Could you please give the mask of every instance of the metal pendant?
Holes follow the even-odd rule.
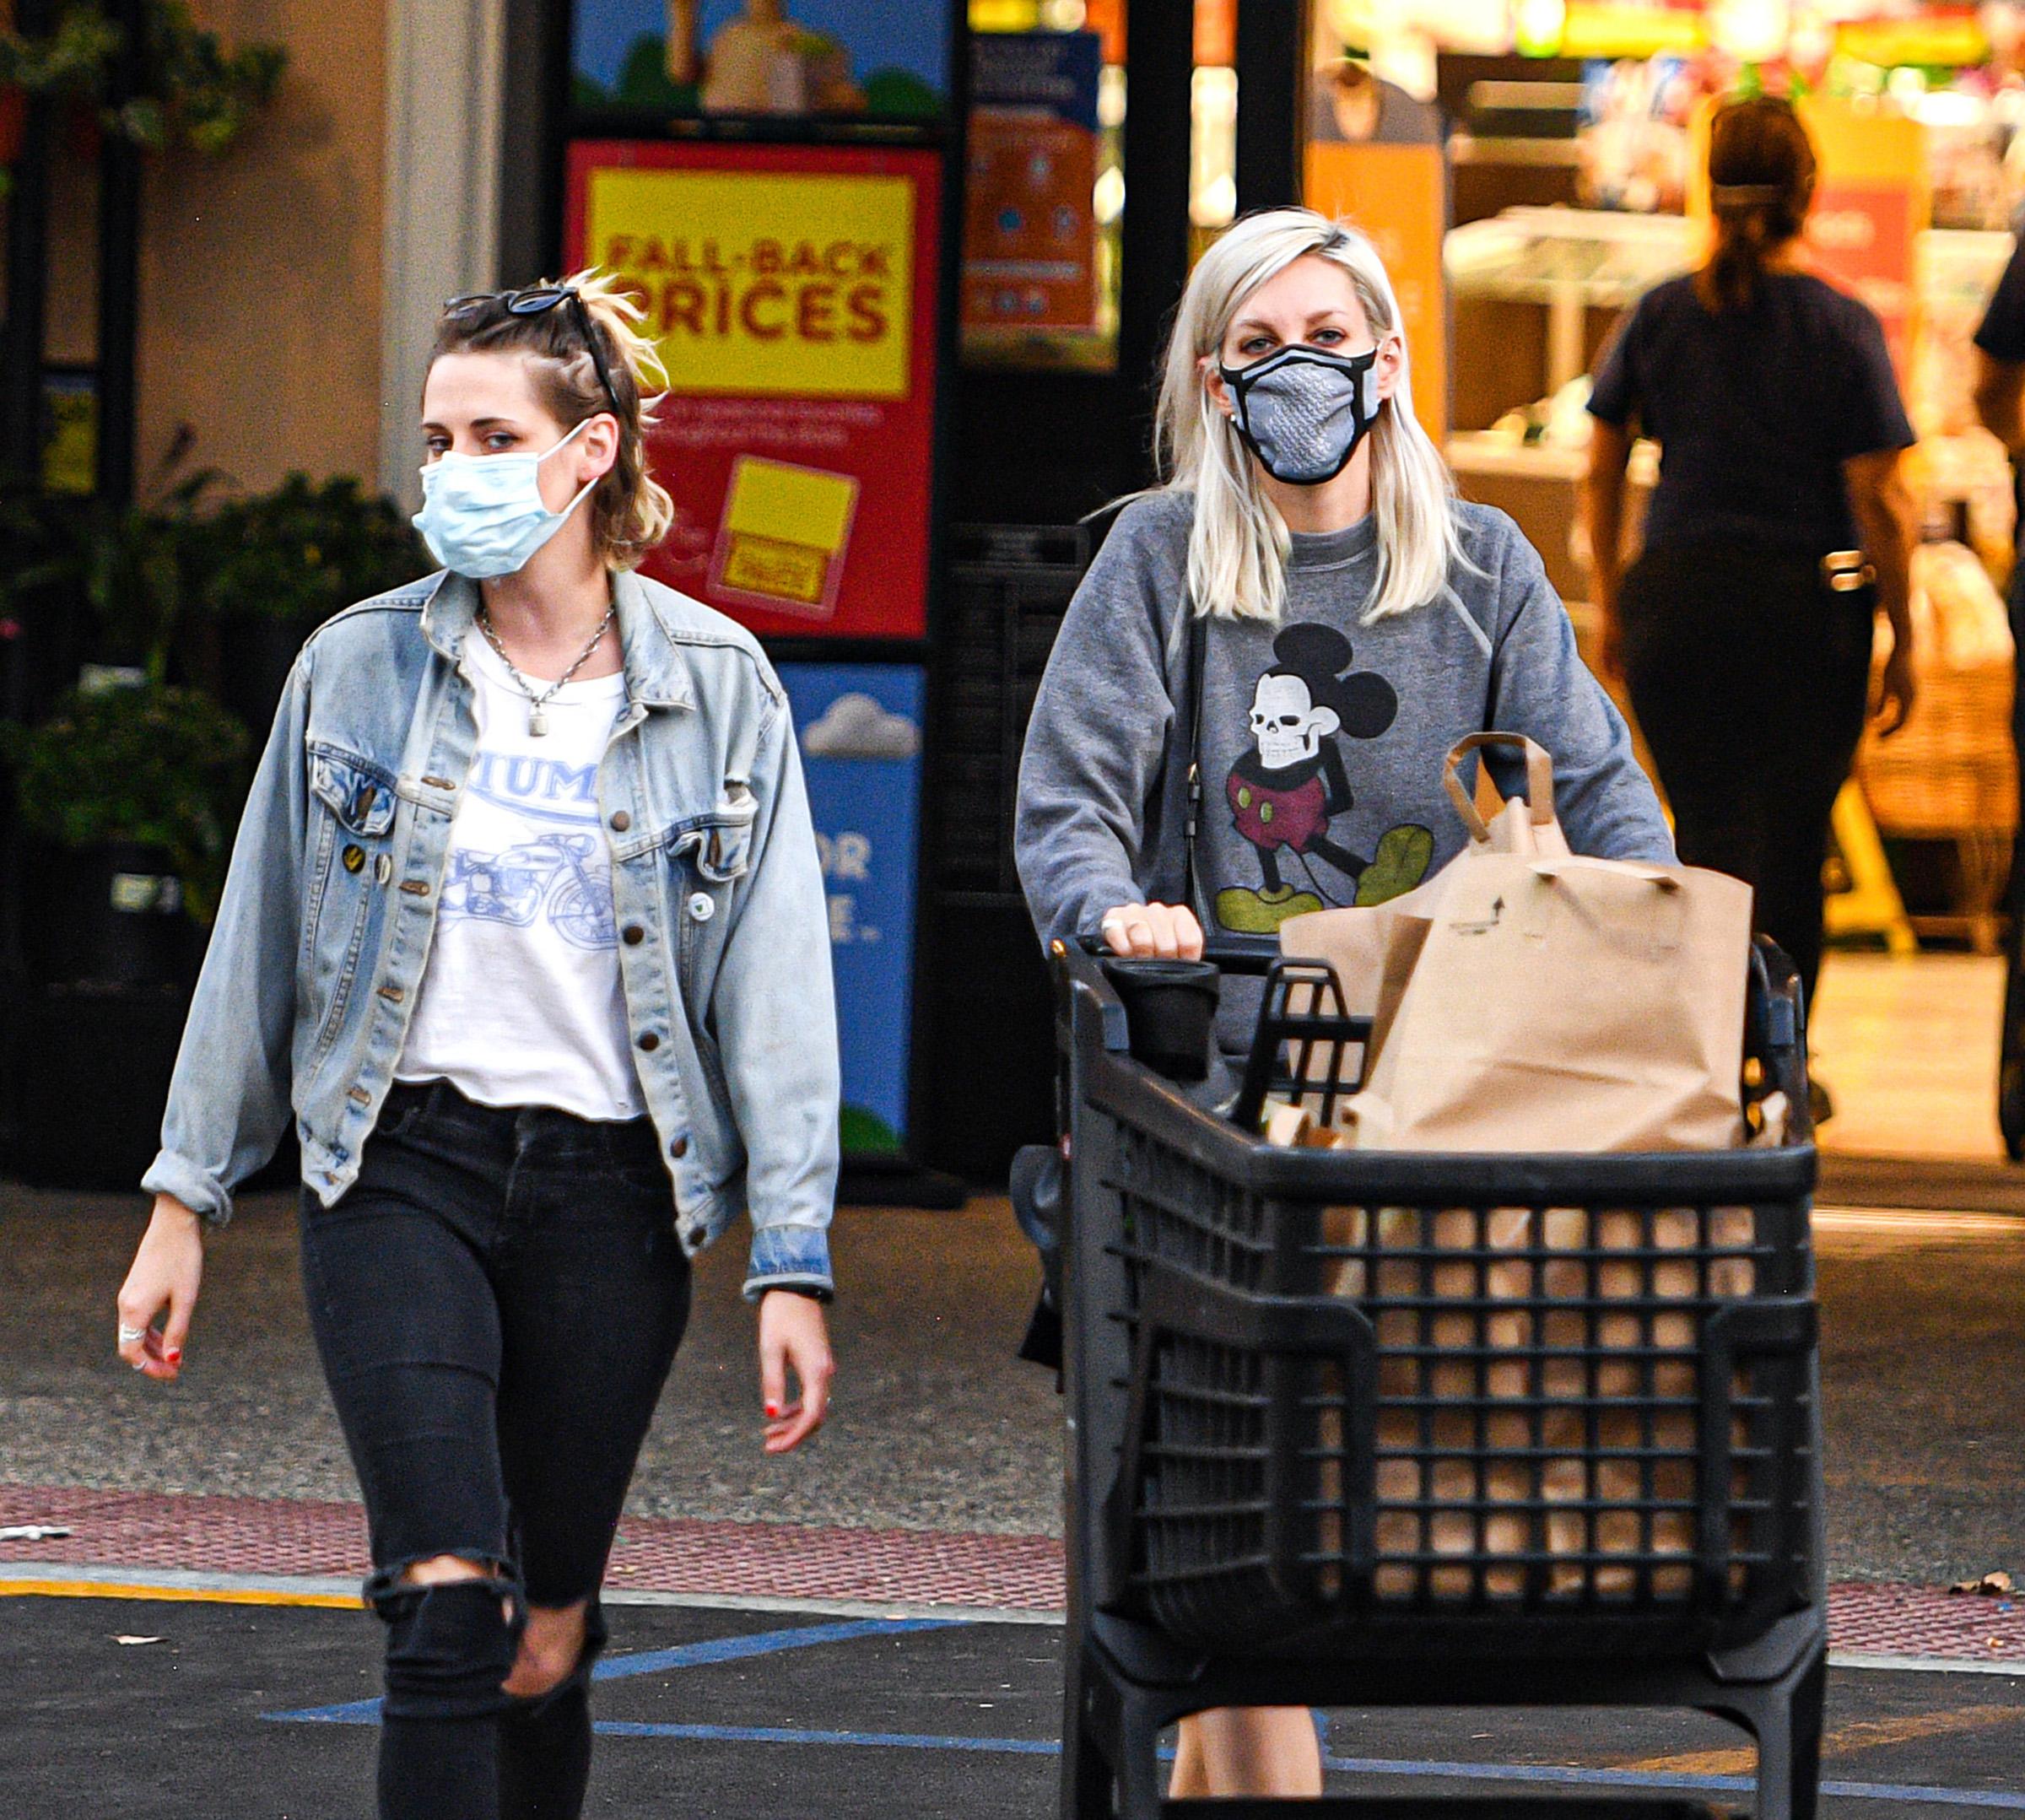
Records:
[[[528,729],[531,737],[539,737],[547,736],[548,726],[545,708],[537,705],[531,710]]]

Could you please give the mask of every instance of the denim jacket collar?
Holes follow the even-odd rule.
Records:
[[[612,580],[624,656],[624,670],[629,699],[649,708],[694,708],[694,693],[675,638],[637,575],[630,571],[613,571]],[[454,665],[459,658],[464,640],[473,624],[481,595],[476,581],[446,570],[436,577],[422,614],[422,628],[432,647]]]

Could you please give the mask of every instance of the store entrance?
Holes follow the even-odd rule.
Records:
[[[1188,262],[1188,159],[1194,44],[1187,8],[1147,6],[1087,23],[1084,33],[977,33],[973,39],[966,273],[942,475],[946,521],[923,883],[932,937],[920,973],[917,1123],[926,1162],[980,1182],[1001,1180],[1012,1149],[1052,1132],[1053,1039],[1046,972],[1013,867],[1012,838],[1018,760],[1029,713],[1066,606],[1094,549],[1089,514],[1152,479],[1149,375]],[[1020,191],[1069,135],[1055,122],[995,103],[1047,56],[1099,57],[1092,285],[1082,298],[1029,292],[1018,248],[997,244],[1022,210]],[[1130,30],[1129,102],[1122,52]]]
[[[1012,822],[1024,723],[1064,609],[1102,532],[1088,516],[1154,478],[1150,453],[1155,366],[1193,254],[1238,213],[1299,195],[1297,108],[1307,41],[1299,0],[1199,0],[1191,7],[1088,3],[1071,9],[973,0],[965,275],[944,482],[947,529],[926,867],[935,939],[923,962],[919,1121],[928,1161],[979,1181],[1001,1180],[1013,1148],[1052,1134],[1053,1032],[1046,974],[1012,861]],[[1021,327],[1023,305],[1046,325],[1059,300],[1021,293],[1020,269],[996,238],[1019,211],[1016,187],[1049,153],[1048,123],[1005,97],[1030,91],[1045,43],[1094,37],[1103,59],[1097,98],[1095,293],[1082,326]],[[1077,14],[1077,34],[1050,28]]]

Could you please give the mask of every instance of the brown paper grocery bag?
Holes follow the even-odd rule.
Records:
[[[1513,737],[1478,734],[1450,753],[1445,780],[1472,836],[1470,846],[1409,900],[1291,919],[1282,932],[1285,950],[1335,964],[1351,1007],[1377,1019],[1364,1086],[1341,1114],[1361,1148],[1526,1152],[1725,1148],[1742,1141],[1740,1072],[1751,926],[1751,891],[1742,883],[1705,870],[1571,856],[1552,816],[1551,761],[1526,741],[1530,797],[1522,815],[1512,802],[1486,824],[1461,786],[1455,767],[1466,751]]]
[[[1347,1013],[1374,1018],[1373,1053],[1380,1049],[1438,906],[1451,866],[1416,889],[1380,905],[1315,912],[1289,919],[1281,927],[1282,952],[1291,957],[1322,960],[1332,967],[1345,996]],[[1569,848],[1554,813],[1551,758],[1539,745],[1522,735],[1488,732],[1467,737],[1444,759],[1444,783],[1472,835],[1468,853],[1568,854]],[[1496,815],[1486,821],[1460,777],[1458,768],[1466,757],[1493,746],[1509,746],[1526,760],[1528,797],[1508,800]]]

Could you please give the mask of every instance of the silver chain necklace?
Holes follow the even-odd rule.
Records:
[[[488,609],[481,604],[475,618],[482,634],[531,705],[528,731],[531,737],[545,737],[548,731],[547,705],[592,656],[614,618],[616,602],[611,604],[587,645],[563,674],[538,693],[512,662],[491,621]]]

